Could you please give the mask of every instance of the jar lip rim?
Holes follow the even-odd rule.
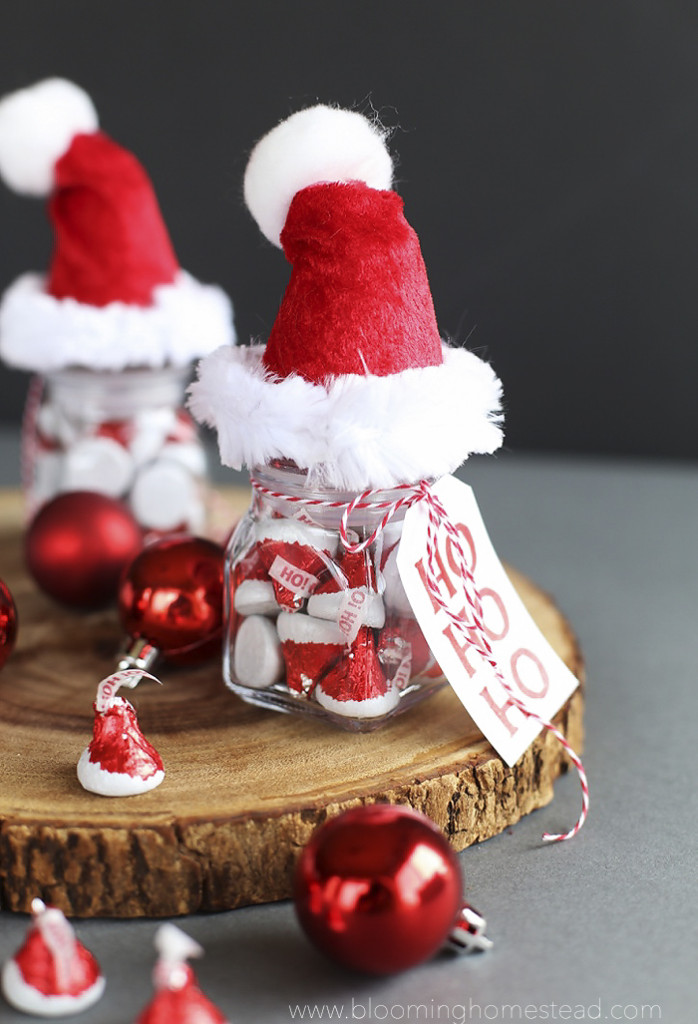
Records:
[[[349,505],[361,492],[322,486],[318,484],[307,484],[309,471],[292,465],[279,466],[263,465],[254,465],[250,471],[251,481],[258,480],[262,486],[277,491],[281,500],[286,495],[302,501],[303,497],[309,501],[325,499]],[[412,484],[382,488],[365,488],[370,495],[365,504],[370,504],[394,500],[405,495],[405,490]]]
[[[186,386],[189,375],[188,369],[168,365],[161,367],[143,367],[124,370],[94,370],[77,367],[49,372],[39,378],[43,381],[45,401],[62,407],[78,420],[96,422],[111,418],[130,418],[146,408],[167,407],[178,409],[183,407]]]
[[[171,364],[167,364],[160,366],[132,366],[116,369],[96,369],[77,365],[49,371],[44,376],[49,380],[70,383],[101,379],[107,381],[127,380],[132,382],[137,379],[152,381],[156,376],[164,379],[171,378],[184,378],[191,374],[191,367]]]

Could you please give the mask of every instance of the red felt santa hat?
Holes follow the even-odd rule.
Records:
[[[199,989],[194,973],[185,961],[189,958],[202,956],[203,949],[189,936],[174,925],[168,923],[161,926],[156,932],[155,944],[159,954],[153,977],[156,993],[152,1000],[139,1016],[135,1024],[227,1024],[225,1016]]]
[[[203,285],[180,269],[148,176],[134,156],[99,131],[96,111],[86,92],[63,79],[49,79],[0,100],[0,174],[10,188],[22,193],[49,197],[48,211],[54,232],[54,249],[48,275],[24,274],[9,287],[0,306],[0,354],[11,365],[44,372],[72,365],[113,371],[130,366],[185,365],[233,339],[231,304],[218,287]]]
[[[46,907],[42,900],[36,898],[32,904],[33,921],[21,949],[4,965],[2,973],[2,990],[8,1002],[22,1012],[36,1016],[51,1017],[72,1015],[90,1007],[101,997],[105,986],[105,980],[94,957],[76,938],[72,928],[61,911],[55,907]]]
[[[198,382],[192,386],[191,408],[199,419],[217,428],[222,461],[232,466],[265,464],[280,457],[309,472],[309,483],[349,490],[391,486],[453,471],[471,452],[492,452],[501,445],[500,384],[490,367],[470,352],[445,345],[439,336],[430,290],[417,236],[404,217],[402,200],[390,188],[393,168],[381,128],[357,113],[319,105],[295,114],[272,130],[253,149],[245,175],[245,201],[266,237],[282,248],[294,268],[267,346],[217,350],[200,363]]]
[[[352,644],[347,656],[337,661],[320,681],[315,690],[315,698],[323,708],[338,715],[364,719],[383,716],[393,710],[399,702],[400,694],[397,686],[387,680],[378,656],[372,631],[363,625]]]

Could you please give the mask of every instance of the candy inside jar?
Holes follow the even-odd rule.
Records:
[[[328,718],[343,728],[367,732],[434,691],[446,682],[411,611],[395,563],[405,507],[399,507],[383,529],[379,529],[387,505],[399,498],[399,491],[376,492],[350,514],[345,544],[342,534],[342,513],[356,496],[345,492],[308,490],[305,473],[285,464],[255,469],[253,476],[255,487],[252,505],[232,537],[227,554],[225,676],[230,688],[248,702],[285,711],[297,711]],[[359,545],[376,532],[375,538],[364,548]]]
[[[25,424],[24,453],[26,498],[31,515],[59,492],[89,490],[126,500],[141,526],[151,532],[182,530],[199,533],[206,524],[206,456],[196,425],[182,405],[188,371],[186,367],[145,368],[101,372],[85,369],[62,369],[34,383]]]

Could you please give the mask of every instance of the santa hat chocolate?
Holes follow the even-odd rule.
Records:
[[[187,958],[202,956],[203,951],[199,944],[174,925],[168,923],[158,927],[155,938],[155,945],[159,955],[153,976],[156,993],[152,1000],[139,1016],[135,1024],[226,1024],[226,1018],[198,987],[194,973],[186,963]]]
[[[313,691],[317,683],[340,658],[347,644],[347,639],[337,623],[302,613],[282,612],[277,619],[277,630],[281,645],[286,672],[286,684],[291,691],[308,693]]]
[[[353,639],[361,624],[381,629],[385,622],[385,610],[382,597],[376,590],[375,574],[368,553],[364,550],[355,553],[347,551],[340,554],[335,564],[335,573],[317,587],[309,598],[307,609],[309,615],[335,621],[344,626],[349,638]]]
[[[398,686],[387,680],[379,660],[371,630],[361,626],[348,654],[327,672],[315,689],[316,700],[325,709],[338,715],[364,719],[383,716],[395,708],[401,699]]]
[[[11,189],[34,196],[49,196],[48,211],[56,239],[48,275],[24,274],[9,287],[0,306],[0,354],[11,365],[44,373],[75,365],[100,370],[119,370],[129,366],[185,365],[233,339],[231,306],[220,288],[201,284],[179,267],[148,176],[136,158],[99,130],[96,111],[85,91],[64,79],[48,79],[0,100],[0,174]]]
[[[381,129],[357,113],[319,105],[293,115],[270,132],[253,149],[244,178],[247,204],[267,238],[282,248],[294,268],[267,346],[218,349],[199,364],[199,381],[191,387],[191,407],[196,417],[217,429],[222,462],[233,467],[260,465],[281,457],[308,471],[311,484],[355,491],[436,477],[453,470],[472,452],[492,453],[502,443],[499,421],[500,384],[490,367],[470,352],[441,342],[418,238],[403,216],[401,199],[390,189],[392,166]]]
[[[12,1006],[27,1014],[44,1017],[69,1016],[80,1012],[95,1004],[104,992],[105,980],[94,957],[75,937],[72,927],[58,908],[48,907],[39,898],[32,902],[33,920],[22,947],[4,966],[2,972],[2,992]]]
[[[133,687],[139,679],[145,677],[160,682],[149,673],[129,669],[111,674],[99,684],[94,709],[93,739],[80,757],[77,767],[78,779],[84,789],[102,796],[128,796],[141,794],[156,788],[164,779],[163,763],[157,751],[141,733],[134,707],[115,692],[123,684]]]

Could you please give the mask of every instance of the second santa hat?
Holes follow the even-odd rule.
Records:
[[[190,404],[195,416],[217,429],[222,462],[236,468],[285,459],[308,471],[309,484],[352,490],[391,486],[453,471],[471,452],[490,453],[500,446],[500,384],[490,367],[469,351],[442,343],[417,235],[404,218],[402,200],[391,190],[392,166],[383,131],[358,113],[320,105],[294,114],[264,137],[252,151],[245,177],[245,201],[266,237],[282,248],[294,268],[267,345],[220,349],[202,361]]]
[[[179,266],[149,178],[137,159],[99,130],[97,114],[88,94],[65,79],[47,79],[0,100],[0,175],[14,191],[49,198],[48,211],[54,231],[54,249],[48,275],[24,274],[7,290],[0,306],[0,354],[11,365],[44,373],[70,366],[115,371],[130,366],[184,365],[233,339],[231,305],[221,289],[199,283]]]

